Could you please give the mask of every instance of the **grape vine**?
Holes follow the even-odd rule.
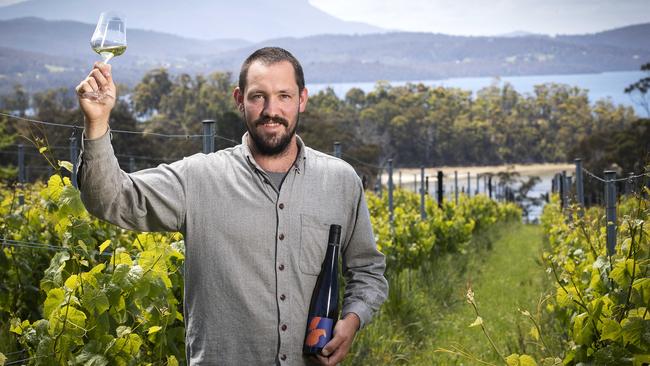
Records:
[[[569,213],[570,217],[563,213],[556,199],[546,206],[542,219],[550,250],[543,254],[549,270],[556,280],[555,302],[547,306],[547,310],[563,323],[566,330],[564,365],[588,364],[625,365],[642,365],[650,362],[650,279],[650,228],[648,224],[650,209],[647,198],[637,197],[626,197],[619,204],[619,216],[618,237],[615,255],[608,256],[605,245],[606,237],[604,212],[602,208],[596,207],[587,210],[583,218],[578,218],[576,210]]]
[[[3,330],[2,343],[11,346],[2,350],[7,354],[17,355],[26,363],[36,365],[66,365],[70,364],[99,365],[176,365],[185,363],[183,309],[182,311],[184,242],[180,233],[140,233],[124,230],[90,216],[80,200],[79,191],[72,187],[68,179],[54,174],[46,184],[34,184],[23,191],[8,187],[0,187],[0,241],[4,244],[0,253],[0,270],[4,275],[0,280],[0,326]],[[441,209],[429,198],[426,202],[427,220],[421,220],[419,214],[419,195],[397,189],[395,197],[396,206],[394,223],[389,222],[386,198],[367,193],[367,199],[379,248],[386,254],[389,271],[413,269],[442,252],[464,252],[474,231],[499,221],[519,218],[522,212],[513,204],[498,204],[485,196],[462,197],[458,205],[446,202]],[[18,205],[17,195],[25,195],[25,204]]]

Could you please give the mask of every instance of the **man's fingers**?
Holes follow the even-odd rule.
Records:
[[[114,98],[114,90],[115,88],[110,74],[111,66],[100,62],[96,62],[93,68],[88,75],[76,88],[76,92],[80,97],[84,98],[86,93],[102,93],[102,97],[109,97]]]
[[[345,337],[335,334],[333,338],[322,348],[321,354],[316,355],[320,363],[327,366],[331,365],[335,365],[344,357],[347,352],[344,352],[342,358],[340,355],[342,348],[341,346],[345,340]]]
[[[323,349],[322,354],[328,358],[328,365],[335,365],[344,359],[348,352],[351,343],[351,339],[348,336],[339,334],[340,335],[335,335],[333,339],[325,345]]]
[[[329,365],[329,359],[326,357],[320,355],[316,355],[316,357],[321,365],[325,366]]]
[[[90,74],[89,79],[96,82],[96,84],[100,89],[104,89],[110,85],[109,81],[107,79],[99,69],[93,69]]]
[[[329,356],[328,359],[328,365],[335,365],[342,361],[344,359],[348,352],[348,348],[344,345],[342,346],[337,348],[334,353]]]
[[[86,80],[82,81],[76,88],[76,91],[79,96],[81,96],[85,93],[93,92],[98,90],[92,88],[87,78]]]
[[[99,70],[108,83],[112,83],[113,82],[111,73],[112,67],[110,64],[107,64],[103,62],[96,62],[94,65],[94,71],[95,69]]]
[[[334,366],[340,362],[344,359],[348,352],[348,346],[344,345],[339,347],[328,357],[327,357],[321,355],[317,355],[318,360],[322,365],[329,366]]]
[[[87,80],[87,84],[90,86],[91,90],[96,92],[97,91],[101,89],[101,88],[97,81],[93,78],[88,78]]]
[[[335,334],[333,338],[327,343],[321,352],[323,356],[329,356],[345,341],[345,337]]]

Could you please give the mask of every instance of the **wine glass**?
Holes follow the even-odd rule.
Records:
[[[106,64],[112,57],[118,56],[124,53],[127,45],[126,38],[126,21],[125,17],[114,12],[104,12],[101,13],[95,30],[90,42],[93,50],[102,56]]]
[[[108,63],[113,57],[121,55],[125,52],[127,46],[126,37],[126,18],[116,12],[110,11],[101,13],[90,42],[92,49],[102,57],[104,63]],[[101,91],[95,92],[87,92],[82,96],[92,99],[101,100],[107,95]]]

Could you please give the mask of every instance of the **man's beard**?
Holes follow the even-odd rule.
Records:
[[[284,118],[278,116],[272,117],[266,116],[262,116],[254,121],[252,129],[247,122],[246,127],[258,153],[267,156],[275,156],[284,152],[287,148],[297,128],[299,120],[299,113],[292,129],[285,134],[264,136],[258,132],[257,127],[262,125],[267,122],[274,122],[280,124],[286,128],[289,126],[289,122]]]

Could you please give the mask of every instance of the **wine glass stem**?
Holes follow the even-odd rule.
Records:
[[[114,56],[112,53],[105,52],[107,53],[102,53],[101,56],[102,56],[104,60],[102,61],[106,64],[108,64],[110,59],[111,60]]]

